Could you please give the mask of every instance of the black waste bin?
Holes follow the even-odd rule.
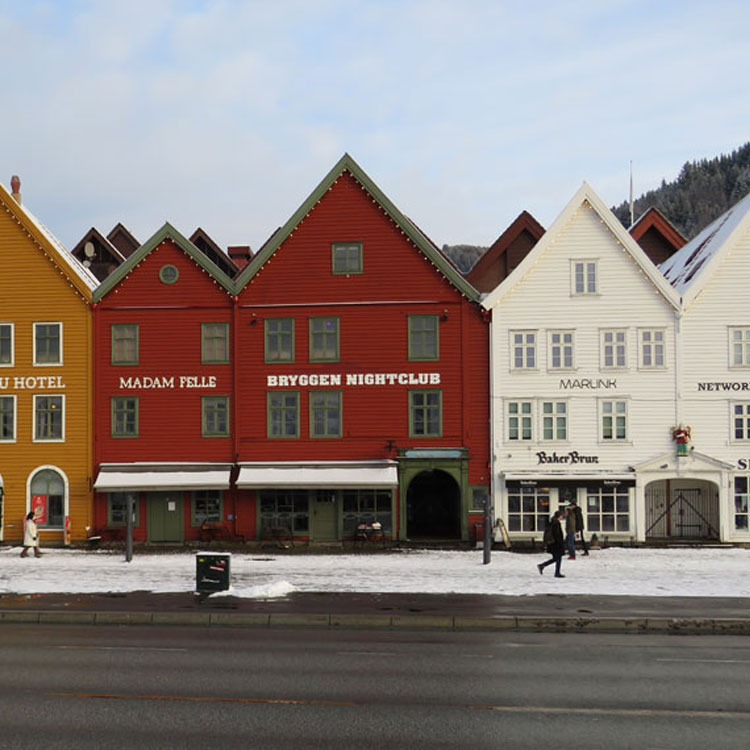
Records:
[[[225,591],[230,588],[230,567],[231,553],[212,553],[198,552],[196,556],[196,592],[212,592]]]

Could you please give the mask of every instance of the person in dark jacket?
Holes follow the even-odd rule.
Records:
[[[576,560],[576,549],[575,545],[576,535],[576,518],[572,507],[570,504],[565,511],[565,543],[568,553],[568,560]]]
[[[562,510],[557,510],[553,515],[549,522],[552,540],[547,543],[547,551],[552,555],[551,559],[543,563],[537,565],[540,575],[542,574],[545,567],[555,563],[555,577],[565,577],[560,571],[562,558],[565,550],[565,546],[563,533],[561,525],[563,514]]]
[[[575,520],[575,533],[577,536],[580,532],[580,537],[584,556],[589,556],[589,550],[585,539],[584,532],[585,527],[583,514],[575,499],[573,499],[569,502],[568,510],[573,513]]]

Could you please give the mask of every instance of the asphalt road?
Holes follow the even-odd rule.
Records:
[[[4,748],[245,748],[269,749],[338,748],[609,748],[747,749],[750,735],[750,641],[746,637],[388,631],[246,630],[228,629],[53,626],[18,627],[7,624],[0,631],[0,745]]]

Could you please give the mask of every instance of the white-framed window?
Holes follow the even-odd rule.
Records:
[[[16,438],[16,395],[5,395],[0,397],[0,442],[15,442]]]
[[[33,327],[33,365],[38,366],[63,365],[63,324],[59,322],[34,322]]]
[[[506,401],[506,408],[507,440],[514,442],[524,442],[533,440],[533,401]]]
[[[14,365],[14,324],[4,322],[0,324],[0,367],[10,367]]]
[[[543,441],[566,441],[568,438],[568,416],[567,401],[542,401],[541,417],[542,427],[541,433]]]
[[[595,295],[599,293],[597,260],[593,259],[575,259],[571,261],[571,291],[573,295]]]
[[[511,360],[511,370],[535,370],[537,367],[537,331],[510,331]]]
[[[574,331],[558,330],[560,331],[548,331],[548,338],[549,351],[548,358],[548,368],[554,370],[568,370],[573,369],[575,365],[574,354]]]
[[[600,331],[601,353],[601,365],[602,369],[623,369],[627,367],[627,329],[603,329]]]
[[[34,406],[34,424],[33,428],[34,442],[65,442],[65,395],[49,395],[35,394],[33,398]]]
[[[732,441],[745,441],[750,440],[750,402],[734,402],[731,404],[732,414]]]
[[[43,466],[34,471],[27,481],[27,490],[28,496],[27,507],[35,512],[37,527],[41,529],[62,529],[68,505],[67,501],[69,488],[68,481],[64,474],[55,467],[49,466]]]
[[[750,327],[729,327],[730,357],[730,367],[750,367]]]
[[[630,528],[630,493],[628,488],[620,485],[604,486],[599,485],[586,488],[586,525],[588,530],[592,532],[628,532]]]
[[[747,533],[750,529],[750,478],[746,475],[741,475],[734,478],[734,524],[735,530]]]
[[[656,328],[658,329],[639,329],[639,341],[640,367],[644,369],[656,369],[665,367],[665,330]]]
[[[628,440],[628,405],[626,400],[600,400],[600,426],[601,428],[600,439],[606,442],[623,442]]]
[[[550,489],[546,487],[540,487],[517,484],[507,486],[508,512],[508,530],[512,532],[543,532],[551,514],[550,497]]]

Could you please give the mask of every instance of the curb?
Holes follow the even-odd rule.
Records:
[[[366,615],[360,614],[279,614],[210,612],[76,612],[62,611],[0,610],[0,624],[159,626],[258,628],[369,629],[428,630],[474,632],[500,632],[631,633],[713,635],[750,635],[750,619],[714,618],[681,618],[659,617],[637,618],[607,617],[485,616]]]

